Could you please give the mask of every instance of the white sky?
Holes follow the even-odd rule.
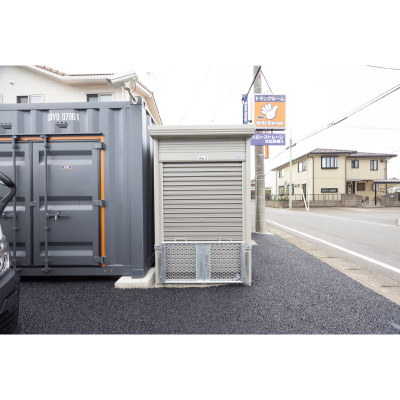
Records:
[[[265,76],[274,93],[287,95],[287,125],[291,130],[295,142],[310,132],[328,123],[400,83],[400,71],[365,67],[371,65],[400,69],[400,57],[398,53],[399,26],[396,1],[382,1],[378,2],[337,1],[329,3],[318,1],[249,1],[245,3],[221,1],[204,1],[197,3],[183,1],[155,2],[145,5],[116,0],[111,6],[99,6],[95,3],[72,0],[60,12],[38,24],[33,32],[13,35],[7,43],[2,43],[3,64],[44,64],[68,73],[120,72],[128,70],[136,70],[140,78],[154,93],[164,124],[211,124],[242,123],[241,95],[247,92],[252,80],[253,64],[261,65]],[[298,144],[293,150],[293,157],[299,156],[317,147],[345,149],[369,152],[386,152],[400,154],[400,122],[397,110],[400,103],[400,90],[338,125]],[[288,160],[288,151],[278,157],[284,146],[270,146],[270,161],[266,162],[266,172]],[[400,156],[388,163],[388,176],[400,178]],[[19,15],[19,22],[29,24],[29,12],[37,10],[37,3],[27,3],[25,15]],[[92,29],[85,29],[87,18],[95,10],[97,22]],[[2,6],[8,14],[18,13],[18,4],[7,4]],[[50,1],[41,1],[44,10],[54,9],[54,3]],[[4,22],[12,29],[12,20]],[[267,86],[263,78],[263,90],[267,92]]]

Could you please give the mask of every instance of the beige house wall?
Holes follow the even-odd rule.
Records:
[[[294,186],[294,194],[302,194],[302,185],[307,184],[307,192],[308,190],[308,181],[313,179],[313,175],[312,164],[313,162],[311,157],[307,157],[297,161],[292,163],[292,183]],[[278,170],[276,174],[277,180],[277,184],[276,193],[279,194],[279,186],[285,186],[285,181],[287,185],[289,185],[290,177],[290,167],[288,166],[284,168],[284,178],[279,178]],[[298,164],[306,160],[306,171],[298,172]],[[311,190],[309,193],[312,193],[312,185]]]
[[[359,158],[359,168],[351,168],[351,161],[355,159],[346,159],[347,154],[343,155],[337,155],[338,159],[338,168],[328,169],[323,169],[321,159],[324,155],[312,155],[292,163],[292,182],[294,185],[294,194],[302,194],[302,185],[307,184],[307,190],[311,194],[322,194],[322,188],[337,188],[337,194],[349,193],[353,193],[349,181],[354,180],[356,183],[355,194],[372,199],[376,196],[373,187],[373,180],[384,180],[387,176],[387,162],[376,158]],[[276,171],[276,193],[279,194],[279,186],[284,186],[289,185],[290,177],[290,166],[284,168],[284,177],[279,178],[279,171]],[[380,184],[377,189],[377,197],[386,193],[386,184]],[[298,163],[307,160],[307,171],[298,172]],[[370,171],[370,160],[378,160],[378,171]],[[361,191],[357,190],[357,182],[365,182],[365,190]],[[312,186],[308,186],[309,179]]]
[[[315,165],[314,168],[315,177],[314,184],[314,194],[322,194],[321,189],[324,188],[336,188],[338,189],[337,193],[346,193],[345,174],[345,170],[346,162],[345,155],[338,155],[338,168],[328,169],[322,169],[322,163],[321,158],[323,157],[317,154],[314,158]]]
[[[379,158],[359,158],[359,168],[351,168],[352,160],[356,160],[351,158],[346,160],[347,166],[347,181],[355,180],[356,182],[355,194],[372,199],[375,197],[375,191],[373,188],[373,180],[383,180],[387,178],[387,164],[386,160],[382,163]],[[378,196],[386,194],[386,184],[377,185],[377,191],[376,195]],[[372,160],[377,160],[378,164],[378,171],[371,171],[370,162]],[[365,182],[365,191],[358,190],[357,182]],[[350,190],[350,186],[348,183],[348,193]]]
[[[85,84],[69,85],[49,76],[43,75],[20,66],[0,66],[0,95],[2,95],[2,100],[3,104],[12,104],[17,102],[17,96],[36,95],[44,95],[44,103],[63,102],[87,102],[86,94],[107,93],[112,93],[114,96],[114,101],[127,101],[128,99],[125,89],[115,89],[108,85],[104,78],[104,84]]]

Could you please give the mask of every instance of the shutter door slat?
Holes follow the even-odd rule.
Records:
[[[163,163],[163,206],[164,240],[174,240],[178,238],[185,238],[189,240],[217,240],[221,238],[236,240],[243,240],[242,201],[242,166],[241,162],[211,163]]]

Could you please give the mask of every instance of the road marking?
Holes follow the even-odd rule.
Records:
[[[330,215],[325,214],[316,212],[310,212],[312,213],[307,213],[307,216],[322,216],[326,218],[329,218],[342,220],[355,222],[368,224],[381,226],[390,227],[395,227],[397,226],[393,224],[393,225],[375,222],[365,221],[360,220],[352,219]],[[286,210],[284,211],[290,211],[288,210],[284,209]]]
[[[378,265],[384,268],[391,270],[395,272],[400,273],[400,270],[397,268],[387,264],[371,258],[355,252],[329,242],[299,231],[286,226],[280,224],[271,220],[266,219],[266,221],[271,223],[299,234],[320,242],[342,251],[363,259],[370,262]]]

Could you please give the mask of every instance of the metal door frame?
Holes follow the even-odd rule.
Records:
[[[105,224],[104,195],[105,191],[104,186],[104,150],[104,137],[97,134],[91,136],[87,134],[77,135],[49,135],[37,136],[40,134],[29,135],[21,135],[4,137],[0,137],[0,143],[6,143],[18,146],[18,142],[27,143],[29,146],[27,153],[30,157],[26,157],[29,162],[27,166],[29,170],[30,196],[33,196],[33,143],[45,143],[46,140],[50,141],[65,142],[86,142],[99,143],[98,150],[100,150],[100,156],[98,161],[99,165],[99,181],[98,179],[100,197],[98,206],[100,207],[100,219],[98,249],[99,258],[97,257],[96,264],[79,267],[76,266],[56,267],[56,271],[59,271],[63,275],[87,275],[97,267],[105,267]],[[29,256],[31,264],[28,267],[21,270],[21,275],[36,275],[37,267],[45,264],[38,265],[34,264],[34,248],[33,215],[32,207],[38,206],[29,197],[25,203],[27,208],[29,204],[29,215],[30,225],[29,229],[30,241],[30,247]],[[45,273],[52,269],[45,265]],[[71,272],[71,267],[75,271]]]

